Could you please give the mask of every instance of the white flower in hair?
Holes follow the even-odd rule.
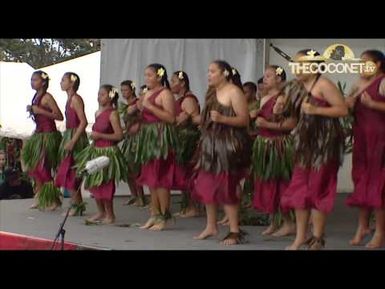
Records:
[[[134,82],[131,82],[131,86],[132,90],[135,90],[136,86]]]
[[[282,74],[283,73],[283,69],[281,67],[277,67],[275,73],[276,71],[276,75],[278,75],[278,76]]]
[[[163,77],[163,76],[165,72],[166,71],[162,68],[160,68],[157,70],[157,74],[159,77]]]
[[[43,72],[41,75],[41,76],[44,80],[48,78],[48,74],[47,74]]]
[[[183,74],[183,73],[181,70],[178,74],[178,78],[181,80],[183,80],[184,79]]]
[[[236,71],[233,67],[232,69],[232,74],[235,75],[238,73]]]
[[[75,75],[71,74],[70,78],[71,82],[74,82],[78,79]]]
[[[114,86],[109,93],[109,98],[112,99],[113,99],[118,92],[118,91]]]
[[[229,76],[229,71],[228,70],[224,70],[224,74],[226,78],[227,77]]]
[[[142,91],[144,95],[146,92],[147,94],[148,89],[146,86],[145,89],[144,87]]]

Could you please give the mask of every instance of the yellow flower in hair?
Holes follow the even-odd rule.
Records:
[[[131,86],[132,90],[135,90],[136,86],[134,82],[131,82]]]
[[[224,70],[224,74],[226,78],[227,77],[229,76],[229,71],[228,70]]]
[[[178,75],[178,77],[181,81],[182,80],[184,79],[183,74],[183,73],[181,70]]]
[[[283,73],[283,69],[281,67],[277,67],[275,73],[276,71],[276,75],[278,75],[278,76],[282,74]]]
[[[75,75],[71,74],[70,78],[71,82],[74,82],[78,79]]]
[[[166,71],[162,68],[160,68],[157,70],[157,74],[159,77],[163,77],[163,76],[165,72]]]
[[[48,74],[44,73],[41,74],[42,79],[44,79],[44,80],[48,78]]]
[[[114,86],[109,93],[109,98],[112,99],[113,99],[118,92],[118,91]]]
[[[233,68],[232,67],[232,72],[233,76],[237,74],[236,70]]]

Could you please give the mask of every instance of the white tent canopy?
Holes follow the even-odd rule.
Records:
[[[30,104],[34,93],[30,85],[30,79],[34,69],[26,63],[16,63],[0,62],[0,124],[3,126],[0,129],[0,135],[25,139],[31,135],[35,127],[34,122],[29,118],[25,107]],[[50,83],[48,90],[54,97],[64,115],[67,94],[61,90],[60,83],[62,77],[65,72],[74,72],[78,74],[80,78],[80,85],[78,93],[82,96],[85,104],[85,112],[89,123],[88,130],[89,131],[94,120],[94,113],[98,109],[97,96],[100,80],[100,52],[90,54],[54,65],[40,68],[49,75]],[[62,132],[65,128],[65,122],[57,122],[58,127]]]

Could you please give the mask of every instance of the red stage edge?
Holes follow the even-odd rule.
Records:
[[[35,237],[17,234],[8,232],[0,231],[0,250],[50,250],[53,244],[53,240],[46,239]],[[98,250],[95,248],[78,245],[74,243],[68,242],[64,242],[64,250]],[[61,243],[60,238],[55,245],[54,250],[61,250]]]

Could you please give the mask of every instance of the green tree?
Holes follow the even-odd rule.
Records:
[[[0,39],[0,61],[24,62],[27,63],[36,69],[46,66],[54,64],[74,58],[94,52],[100,51],[100,39],[73,39],[51,38],[33,38],[29,39]]]

